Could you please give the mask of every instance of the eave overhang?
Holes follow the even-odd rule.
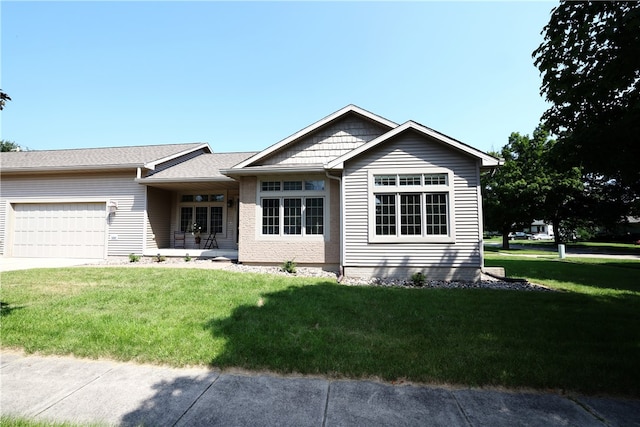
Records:
[[[182,151],[177,153],[174,153],[169,156],[164,157],[153,161],[146,163],[142,166],[150,170],[154,170],[157,165],[161,164],[188,154],[201,149],[204,149],[210,153],[213,152],[210,147],[208,143],[203,143],[199,145]]]
[[[229,177],[236,176],[250,176],[265,175],[288,174],[315,173],[325,173],[325,165],[321,164],[294,164],[292,165],[277,165],[255,166],[241,168],[237,169],[235,168],[220,170],[221,173]]]
[[[8,175],[13,174],[44,174],[67,173],[97,173],[106,171],[110,172],[117,171],[125,171],[136,170],[139,168],[145,168],[145,164],[113,164],[115,165],[83,166],[72,166],[40,167],[24,167],[8,168],[4,167],[0,168],[0,174],[4,174]]]

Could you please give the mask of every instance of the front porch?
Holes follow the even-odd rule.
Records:
[[[144,251],[143,255],[151,257],[159,255],[166,257],[172,257],[183,258],[187,256],[187,255],[193,258],[209,258],[215,261],[226,262],[224,261],[236,262],[238,258],[238,250],[230,249],[185,249],[165,248],[163,249],[151,249]]]

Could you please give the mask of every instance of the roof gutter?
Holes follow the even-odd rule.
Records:
[[[149,178],[144,178],[136,177],[135,182],[142,184],[162,184],[185,183],[222,182],[234,182],[235,180],[231,178],[224,176],[226,177],[211,177],[189,178],[173,178],[169,179],[155,178],[157,179]]]
[[[84,166],[67,166],[47,167],[43,169],[40,167],[4,167],[0,169],[0,173],[4,174],[7,173],[34,173],[43,174],[55,172],[85,172],[90,171],[99,172],[105,170],[129,170],[135,168],[141,169],[145,165],[137,164],[118,164],[116,165]]]
[[[295,167],[267,167],[269,168],[252,167],[224,169],[220,170],[220,173],[227,176],[253,176],[258,174],[263,175],[288,174],[311,173],[324,173],[325,171],[324,165],[319,164],[305,167],[300,167],[300,165],[295,165]]]

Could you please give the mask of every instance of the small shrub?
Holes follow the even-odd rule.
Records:
[[[166,257],[161,255],[159,252],[155,258],[155,261],[159,263],[162,262],[166,261]]]
[[[283,271],[291,274],[295,274],[296,272],[296,263],[292,260],[288,260],[283,263],[282,267],[281,267]]]
[[[412,283],[416,286],[422,286],[425,284],[426,280],[426,276],[421,272],[417,272],[413,274],[412,273],[411,279]]]
[[[132,263],[141,261],[140,260],[140,255],[137,255],[133,253],[132,253],[130,254],[129,255],[129,261]]]
[[[192,259],[192,257],[188,254],[186,254],[184,258],[185,263],[186,262],[190,262]]]

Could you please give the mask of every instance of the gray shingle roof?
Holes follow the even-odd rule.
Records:
[[[185,144],[176,144],[120,147],[80,149],[8,152],[0,152],[0,167],[3,171],[20,170],[27,170],[42,171],[64,169],[93,169],[121,167],[126,168],[140,167],[177,154],[205,147],[209,150],[207,143],[189,143]]]
[[[144,180],[167,180],[167,181],[191,178],[227,178],[219,172],[222,169],[228,169],[256,154],[256,152],[236,152],[234,153],[219,153],[203,154],[153,174]]]

